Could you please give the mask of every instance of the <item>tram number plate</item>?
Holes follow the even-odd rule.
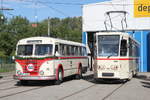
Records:
[[[114,73],[102,73],[102,76],[114,76]]]

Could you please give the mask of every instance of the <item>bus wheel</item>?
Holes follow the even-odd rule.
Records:
[[[28,81],[26,80],[20,80],[20,84],[23,85],[28,85]]]
[[[55,80],[55,85],[60,85],[61,84],[63,80],[63,75],[61,67],[58,72],[57,78],[58,77],[56,81]]]
[[[81,79],[82,77],[82,68],[81,66],[78,70],[78,74],[74,77],[77,79]]]

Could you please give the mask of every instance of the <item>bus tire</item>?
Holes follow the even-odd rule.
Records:
[[[63,73],[61,68],[60,67],[58,71],[57,75],[58,73],[57,78],[55,82],[55,85],[60,85],[62,83],[63,79]]]
[[[82,69],[81,65],[78,69],[78,74],[76,74],[75,78],[78,79],[82,79],[84,77],[82,75],[83,71],[82,73]]]

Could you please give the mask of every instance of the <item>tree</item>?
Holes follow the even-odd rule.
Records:
[[[6,56],[11,55],[11,54],[14,50],[14,46],[13,37],[8,33],[2,33],[0,37],[0,47],[1,55],[5,55]],[[3,53],[5,54],[2,54]]]
[[[8,56],[13,55],[16,47],[17,42],[21,39],[29,37],[40,36],[47,36],[48,30],[48,19],[46,19],[40,22],[36,23],[30,22],[27,18],[19,16],[16,16],[9,20],[10,21],[5,20],[5,23],[1,24],[0,25],[0,56]],[[50,31],[51,37],[55,37],[63,39],[71,40],[74,41],[81,42],[81,36],[82,31],[81,24],[82,20],[81,17],[72,17],[74,18],[69,17],[67,18],[62,19],[56,18],[51,18],[50,21]],[[36,24],[37,25],[36,27],[32,27],[32,24]]]

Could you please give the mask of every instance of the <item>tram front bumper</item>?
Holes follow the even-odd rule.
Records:
[[[19,80],[55,80],[56,79],[55,75],[47,76],[22,76],[14,75],[13,78]]]
[[[100,73],[96,73],[94,74],[94,78],[107,79],[121,79],[123,78],[119,77],[119,73],[115,73],[114,71],[114,73],[110,72],[102,72]]]

